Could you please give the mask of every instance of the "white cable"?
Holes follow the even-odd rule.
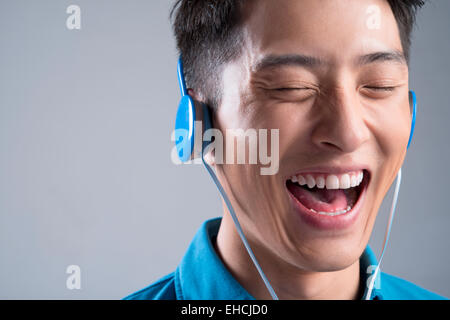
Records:
[[[400,188],[401,180],[401,169],[400,167],[397,177],[394,195],[391,207],[390,212],[388,223],[385,234],[384,242],[382,252],[374,273],[371,280],[370,284],[369,284],[365,300],[370,300],[374,285],[376,277],[377,277],[384,254],[389,238],[392,224],[394,216]]]
[[[214,182],[219,190],[220,193],[226,204],[231,216],[233,220],[238,233],[247,251],[262,279],[273,300],[279,300],[274,290],[270,284],[262,269],[257,261],[249,244],[246,239],[242,229],[236,215],[234,210],[225,192],[217,178],[214,171],[211,168],[205,161],[203,157],[203,152],[202,155],[202,161]]]

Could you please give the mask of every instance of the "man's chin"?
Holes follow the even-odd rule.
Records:
[[[304,270],[308,272],[334,272],[346,269],[358,262],[363,250],[365,250],[356,246],[351,248],[349,247],[344,248],[338,246],[333,245],[325,247],[321,247],[314,251],[314,253],[307,254],[301,253],[297,253],[297,258],[295,264],[300,270]]]

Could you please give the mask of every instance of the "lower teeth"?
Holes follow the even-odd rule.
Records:
[[[316,213],[329,216],[334,216],[346,213],[352,209],[351,205],[350,207],[349,205],[346,209],[338,211],[333,212],[329,212],[315,211],[315,210],[310,208],[310,210]]]

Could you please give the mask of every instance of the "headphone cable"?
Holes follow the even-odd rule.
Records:
[[[223,188],[218,180],[216,175],[212,168],[208,165],[203,156],[203,151],[202,153],[202,161],[204,165],[218,189],[221,195],[227,206],[229,212],[232,218],[238,233],[249,255],[259,274],[271,296],[273,300],[279,300],[274,290],[270,284],[268,280],[254,255],[252,250],[244,234],[235,212]]]
[[[370,282],[365,298],[365,300],[370,300],[371,296],[374,286],[376,278],[380,269],[381,262],[382,262],[385,250],[386,250],[390,234],[393,220],[398,199],[398,193],[399,195],[402,174],[401,167],[398,172],[397,177],[393,200],[391,206],[389,218],[384,240],[383,247],[380,258],[378,262]]]

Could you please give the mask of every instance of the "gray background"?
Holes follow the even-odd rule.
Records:
[[[15,299],[20,298],[117,299],[143,287],[175,269],[196,231],[205,219],[221,215],[220,198],[210,178],[201,166],[175,166],[170,159],[172,144],[170,137],[179,96],[175,72],[177,57],[168,17],[171,1],[61,0],[46,1],[0,0],[0,298]],[[449,33],[450,1],[433,0],[419,15],[412,48],[411,85],[420,98],[415,138],[403,168],[404,177],[390,243],[383,262],[383,270],[409,280],[432,291],[450,297],[448,194],[449,170],[450,102],[448,86],[450,48]],[[378,255],[380,251],[392,195],[392,187],[382,207],[370,244]],[[66,9],[71,3],[81,6],[82,29],[71,31],[66,28]],[[81,290],[66,289],[66,267],[72,264],[81,266]]]

